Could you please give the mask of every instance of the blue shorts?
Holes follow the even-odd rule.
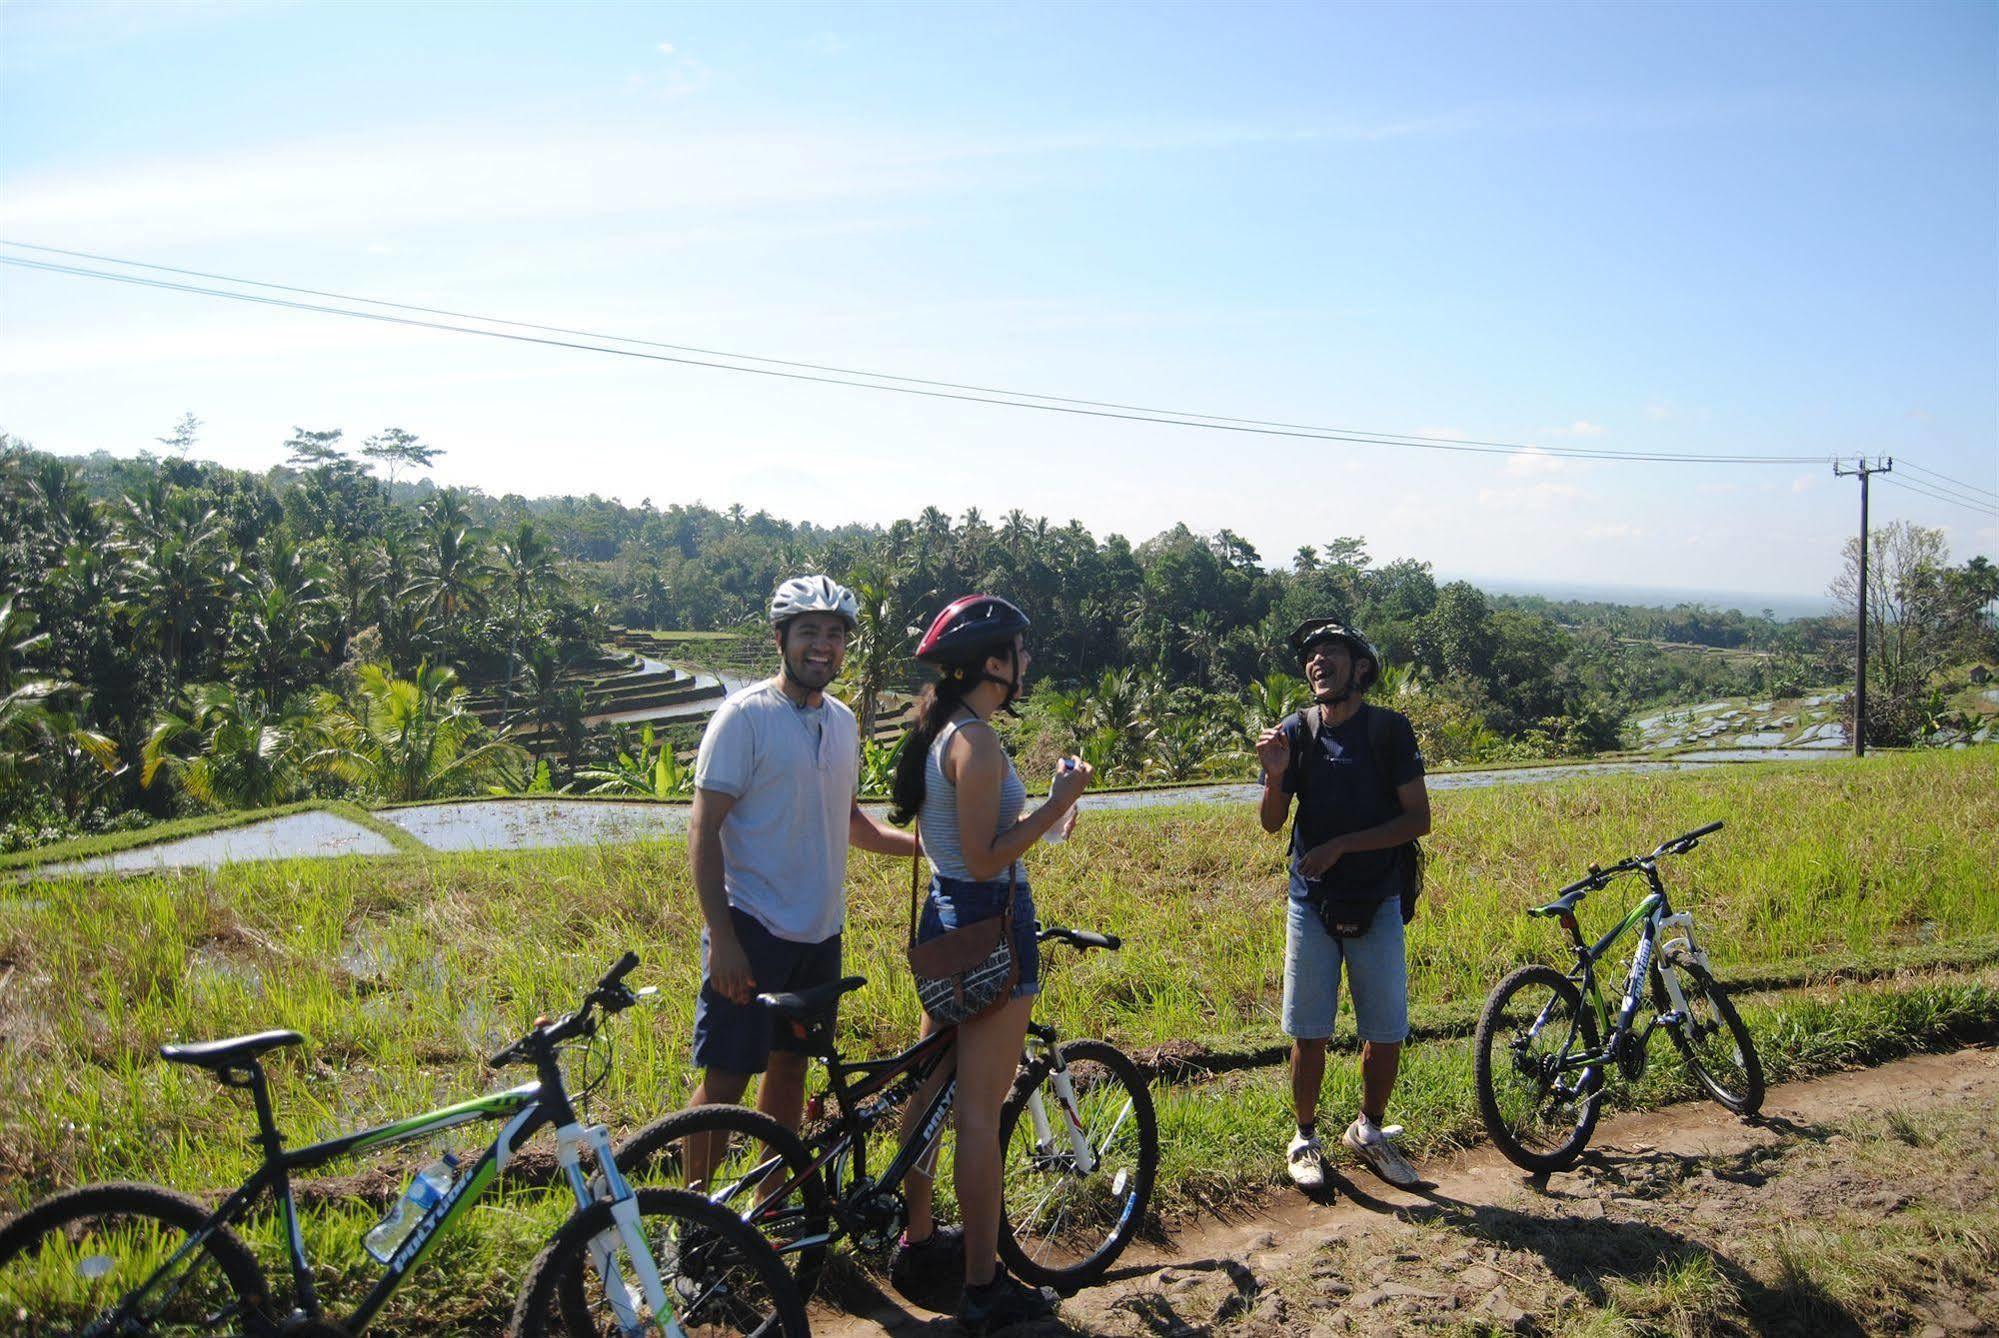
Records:
[[[1001,915],[1009,888],[1006,881],[975,882],[934,875],[917,924],[917,942],[930,941],[951,930]],[[1040,993],[1037,924],[1030,886],[1025,881],[1015,882],[1011,934],[1012,949],[1018,969],[1017,982],[1011,998],[1028,997]]]
[[[1398,896],[1391,895],[1382,900],[1367,931],[1355,938],[1335,938],[1327,932],[1317,912],[1305,902],[1289,898],[1282,1015],[1283,1031],[1292,1038],[1311,1040],[1330,1038],[1333,1031],[1342,968],[1348,978],[1359,1040],[1387,1044],[1402,1043],[1408,1036],[1407,974],[1404,947],[1404,928]]]
[[[710,936],[704,927],[701,937],[703,979],[694,1020],[693,1060],[704,1069],[740,1074],[764,1073],[772,1049],[801,1052],[805,1046],[788,1019],[758,1003],[738,1004],[714,990],[708,978]],[[841,978],[842,942],[840,934],[818,943],[799,943],[779,938],[748,913],[731,906],[730,913],[735,932],[749,964],[755,993],[799,991]]]

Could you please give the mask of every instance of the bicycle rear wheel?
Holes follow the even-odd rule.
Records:
[[[800,1296],[809,1299],[816,1290],[827,1256],[830,1212],[827,1191],[801,1138],[761,1112],[735,1105],[708,1105],[667,1114],[636,1132],[614,1154],[619,1170],[634,1184],[696,1191],[752,1224],[769,1239],[792,1274]],[[705,1140],[707,1173],[697,1185],[688,1176],[689,1139]],[[787,1180],[796,1182],[788,1192],[776,1193]],[[697,1166],[704,1154],[694,1151]]]
[[[1528,1171],[1544,1173],[1568,1169],[1586,1146],[1598,1117],[1597,1095],[1605,1078],[1600,1069],[1590,1090],[1583,1090],[1584,1074],[1573,1062],[1598,1050],[1597,1022],[1574,983],[1549,966],[1536,965],[1519,968],[1499,983],[1485,1003],[1473,1041],[1478,1105],[1488,1135],[1507,1158]]]
[[[1667,1028],[1695,1082],[1714,1100],[1737,1115],[1750,1116],[1759,1111],[1765,1094],[1765,1079],[1752,1038],[1719,982],[1697,962],[1682,958],[1661,963],[1652,976],[1655,1001],[1662,1012],[1671,1009],[1670,995],[1665,987],[1663,972],[1674,971],[1687,1005],[1685,1019]]]
[[[999,1253],[1011,1271],[1031,1284],[1070,1290],[1099,1278],[1121,1254],[1142,1224],[1158,1169],[1159,1153],[1155,1110],[1144,1077],[1130,1058],[1104,1041],[1078,1040],[1062,1044],[1059,1053],[1072,1090],[1072,1102],[1066,1106],[1055,1088],[1053,1067],[1042,1062],[1019,1076],[1002,1109],[999,1132],[1002,1161],[1003,1198]],[[1081,1170],[1072,1134],[1079,1131],[1095,1164]],[[1038,1101],[1045,1125],[1038,1130],[1031,1110]]]
[[[263,1310],[268,1291],[261,1269],[241,1240],[226,1228],[217,1228],[177,1259],[190,1237],[210,1217],[207,1209],[189,1197],[151,1184],[115,1183],[81,1187],[46,1198],[0,1227],[0,1337],[18,1338],[103,1332],[182,1338],[242,1335],[258,1338],[272,1332]]]
[[[598,1335],[672,1334],[695,1338],[753,1335],[757,1338],[809,1338],[805,1306],[787,1270],[765,1239],[723,1207],[693,1193],[647,1187],[636,1191],[640,1235],[661,1282],[664,1304],[656,1309],[647,1303],[641,1283],[643,1262],[626,1249],[609,1203],[600,1202],[573,1215],[537,1258],[518,1300],[509,1333],[515,1338],[594,1338]],[[611,1272],[602,1269],[591,1245],[602,1238],[610,1247]],[[632,1324],[623,1323],[617,1312],[620,1303],[629,1307]]]

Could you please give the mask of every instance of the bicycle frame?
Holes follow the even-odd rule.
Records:
[[[1594,1053],[1563,1058],[1559,1068],[1564,1072],[1581,1069],[1584,1086],[1595,1084],[1597,1069],[1622,1057],[1628,1043],[1644,1048],[1656,1027],[1686,1015],[1687,1005],[1675,972],[1670,969],[1671,956],[1683,950],[1690,959],[1705,964],[1705,954],[1696,946],[1690,912],[1674,912],[1653,858],[1636,864],[1648,884],[1648,893],[1615,925],[1593,943],[1586,943],[1572,909],[1558,916],[1560,925],[1569,933],[1577,965],[1568,973],[1595,1012],[1602,1031],[1602,1048]],[[1636,926],[1640,936],[1614,1018],[1594,970],[1618,939]],[[1632,1042],[1632,1028],[1643,997],[1645,981],[1656,962],[1671,1008],[1652,1017]],[[1674,929],[1684,930],[1683,936],[1664,945],[1668,960],[1659,960],[1663,935]],[[1534,1031],[1546,1022],[1545,1016],[1535,1022]]]
[[[292,1279],[290,1319],[325,1317],[314,1286],[291,1182],[292,1173],[316,1169],[341,1159],[425,1138],[478,1121],[504,1121],[494,1140],[439,1201],[431,1205],[387,1263],[383,1275],[341,1325],[354,1334],[362,1332],[446,1228],[459,1221],[513,1160],[519,1146],[546,1126],[556,1128],[558,1163],[580,1210],[596,1203],[599,1189],[609,1200],[646,1300],[656,1314],[668,1313],[668,1299],[650,1251],[637,1229],[634,1192],[617,1169],[607,1128],[582,1125],[570,1101],[554,1046],[544,1044],[533,1051],[539,1078],[506,1090],[300,1148],[287,1149],[276,1126],[263,1067],[253,1058],[245,1066],[217,1072],[224,1085],[250,1090],[259,1124],[255,1142],[263,1154],[261,1166],[127,1298],[126,1306],[144,1299],[215,1231],[241,1223],[267,1191],[272,1196],[283,1230]],[[629,1328],[637,1322],[629,1291],[612,1263],[614,1246],[607,1233],[592,1246],[613,1314]],[[601,1171],[595,1184],[582,1170],[582,1150],[587,1144]]]
[[[830,1027],[817,1023],[806,1026],[807,1051],[820,1059],[827,1071],[828,1089],[812,1098],[808,1118],[819,1118],[829,1093],[836,1103],[832,1126],[804,1140],[811,1163],[759,1197],[760,1203],[782,1204],[803,1181],[817,1175],[827,1180],[829,1211],[842,1232],[859,1236],[866,1225],[853,1209],[863,1185],[872,1193],[894,1191],[936,1146],[955,1098],[956,1075],[947,1076],[923,1108],[910,1137],[902,1141],[879,1177],[869,1184],[865,1134],[894,1113],[900,1102],[923,1088],[955,1055],[956,1028],[938,1030],[900,1053],[880,1059],[848,1061],[839,1056]],[[1049,1081],[1064,1109],[1065,1134],[1081,1171],[1095,1169],[1095,1152],[1074,1113],[1074,1100],[1066,1072],[1062,1071],[1057,1033],[1052,1026],[1030,1022],[1022,1060],[1023,1067],[1048,1062],[1056,1071]],[[1028,1112],[1038,1146],[1053,1156],[1055,1134],[1038,1087],[1029,1095]],[[725,1199],[783,1166],[775,1155],[750,1168],[735,1183],[710,1191],[712,1198]],[[782,1255],[829,1244],[837,1232],[785,1240],[777,1247]],[[796,1210],[761,1206],[747,1216],[767,1227],[795,1214]]]

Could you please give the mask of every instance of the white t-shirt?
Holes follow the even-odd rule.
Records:
[[[695,772],[695,787],[732,797],[736,801],[720,827],[725,887],[730,904],[755,918],[777,937],[794,942],[820,943],[842,930],[845,918],[844,882],[852,805],[858,793],[860,746],[856,717],[831,695],[810,711],[793,703],[771,679],[732,694],[715,714],[702,737]]]

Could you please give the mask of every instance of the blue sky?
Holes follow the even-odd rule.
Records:
[[[1999,490],[1999,10],[1992,5],[1792,6],[674,6],[46,5],[0,2],[0,238],[656,339],[1029,390],[1315,424],[1613,449],[1894,456]],[[53,451],[137,450],[190,409],[205,421],[201,453],[247,467],[274,463],[290,427],[406,428],[447,449],[438,476],[490,490],[740,503],[798,519],[885,520],[928,504],[1043,514],[1141,538],[1175,521],[1242,532],[1272,561],[1342,533],[1468,576],[1800,592],[1821,590],[1855,521],[1855,488],[1819,466],[1704,467],[1465,457],[1254,438],[919,400],[364,324],[0,268],[0,427]],[[1946,527],[1957,557],[1999,551],[1993,516],[1882,486],[1874,514]]]

